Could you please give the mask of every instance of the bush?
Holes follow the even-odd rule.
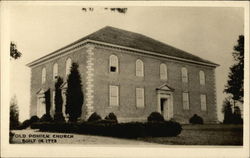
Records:
[[[201,117],[196,114],[195,114],[189,119],[189,123],[194,124],[203,124],[203,120],[202,117]]]
[[[106,120],[113,121],[114,123],[118,123],[118,121],[116,115],[113,113],[108,113],[110,114],[106,116],[105,119]]]
[[[62,113],[55,113],[54,117],[54,121],[57,122],[65,122],[65,119]]]
[[[32,125],[34,123],[38,122],[39,120],[40,119],[36,116],[33,116],[29,119],[24,121],[18,128],[19,129],[25,129]]]
[[[164,117],[158,112],[152,112],[148,117],[148,119],[147,117],[148,122],[163,122],[164,121]]]
[[[170,121],[166,121],[162,122],[148,122],[146,125],[146,130],[148,135],[154,137],[165,137],[176,136],[180,134],[182,130],[182,128],[180,124],[176,122]]]
[[[37,127],[42,131],[56,132],[71,133],[76,133],[85,134],[96,135],[107,136],[123,138],[135,138],[148,136],[151,137],[161,137],[176,136],[180,134],[182,129],[180,124],[176,122],[169,121],[159,122],[154,122],[142,123],[138,122],[122,123],[110,123],[110,121],[106,120],[101,120],[99,121],[93,122],[71,123],[58,123],[54,122],[50,123],[48,122],[42,123],[40,122],[32,125],[32,128],[37,128]]]
[[[31,124],[31,123],[30,119],[26,120],[17,128],[21,130],[24,129],[28,128]]]
[[[38,120],[40,119],[36,116],[32,116],[30,119],[31,124],[32,123],[40,121]]]
[[[53,118],[49,115],[51,114],[44,114],[39,121],[40,122],[52,122],[53,120]]]
[[[98,121],[102,119],[100,115],[99,115],[95,112],[92,114],[91,115],[88,119],[88,122],[93,122]]]

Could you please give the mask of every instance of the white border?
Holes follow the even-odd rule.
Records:
[[[113,1],[109,2],[105,1],[93,2],[61,2],[56,1],[54,2],[30,2],[32,1],[24,2],[16,2],[10,1],[10,2],[1,2],[1,46],[1,102],[1,156],[6,157],[37,157],[35,156],[44,157],[249,157],[249,97],[245,95],[244,100],[244,147],[207,146],[174,146],[168,145],[153,147],[122,146],[114,147],[93,146],[75,145],[31,145],[23,144],[21,145],[8,143],[8,133],[9,123],[8,118],[9,110],[8,105],[9,107],[9,53],[2,53],[9,51],[9,31],[8,6],[13,4],[28,5],[68,5],[91,5],[95,6],[99,5],[108,6],[182,6],[225,7],[245,7],[245,69],[246,67],[244,82],[245,94],[248,95],[249,89],[249,2],[232,2],[224,1],[220,2],[216,1],[210,2],[206,1],[202,2],[193,1],[189,2],[177,1],[164,2],[160,1],[154,2],[143,1],[129,2],[119,1],[121,2]]]

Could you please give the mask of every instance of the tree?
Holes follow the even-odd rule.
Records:
[[[19,111],[18,109],[16,96],[14,96],[11,98],[10,105],[10,129],[16,129],[19,125],[20,124],[19,119]]]
[[[223,103],[223,107],[222,111],[224,114],[224,118],[223,122],[224,124],[228,124],[232,123],[233,117],[232,106],[228,98],[226,98]]]
[[[232,95],[232,99],[234,100],[234,107],[235,105],[235,101],[239,101],[239,102],[243,103],[243,99],[244,91],[243,87],[244,81],[243,82],[244,76],[244,36],[242,35],[240,35],[238,41],[238,43],[234,48],[233,56],[236,63],[230,67],[230,71],[228,77],[227,85],[225,87],[224,92]]]
[[[57,121],[62,122],[60,121],[64,122],[65,121],[64,117],[62,113],[62,106],[63,102],[62,95],[61,85],[63,84],[63,79],[60,77],[58,77],[56,82],[55,85],[55,96],[54,100],[55,104],[55,111],[54,120]]]
[[[69,114],[69,121],[72,122],[76,122],[79,116],[80,118],[82,111],[82,107],[84,100],[82,89],[81,79],[80,74],[78,70],[78,66],[79,67],[77,63],[72,63],[71,69],[67,81],[66,100],[66,114]]]
[[[17,59],[21,57],[22,55],[22,53],[17,50],[17,47],[15,43],[13,42],[11,42],[10,45],[10,57],[14,59]]]
[[[222,112],[224,113],[224,118],[223,123],[226,124],[242,124],[243,122],[243,120],[241,116],[241,111],[239,107],[237,106],[235,106],[233,112],[232,109],[232,104],[230,102],[230,98],[226,98],[223,103],[223,108]]]
[[[234,108],[233,119],[233,123],[236,124],[242,124],[243,122],[243,120],[241,116],[241,111],[239,107],[237,106],[235,107]]]

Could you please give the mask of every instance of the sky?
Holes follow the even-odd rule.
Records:
[[[226,95],[223,92],[227,79],[229,68],[234,62],[232,56],[233,46],[237,44],[238,35],[244,34],[244,12],[243,8],[231,7],[170,7],[163,6],[159,7],[128,7],[127,14],[120,14],[116,12],[105,11],[103,7],[94,7],[94,12],[83,12],[80,8],[89,6],[80,5],[76,6],[65,6],[57,5],[51,6],[47,5],[23,4],[12,4],[9,8],[9,18],[10,40],[15,42],[19,51],[23,52],[23,56],[19,59],[10,61],[10,96],[16,95],[20,112],[20,120],[22,121],[29,118],[30,94],[30,77],[31,71],[26,64],[91,33],[107,25],[143,34],[150,37],[186,51],[203,58],[221,65],[216,68],[216,79],[217,101],[218,116],[219,120],[224,119],[221,110],[223,101]]]

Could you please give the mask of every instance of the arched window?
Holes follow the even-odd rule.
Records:
[[[188,72],[186,68],[184,66],[181,70],[182,76],[182,82],[183,82],[187,83],[188,81]]]
[[[162,64],[164,63],[160,64],[160,79],[163,80],[167,80],[167,68],[166,64]]]
[[[118,72],[118,57],[114,55],[111,55],[109,59],[110,68],[109,69],[110,72]]]
[[[53,66],[53,80],[56,80],[58,76],[58,64],[56,62]]]
[[[143,77],[144,75],[144,70],[143,61],[139,59],[136,61],[136,76]]]
[[[66,61],[66,76],[70,74],[70,72],[72,61],[69,57]]]
[[[200,79],[200,83],[201,85],[205,85],[205,73],[202,71],[200,71],[199,74]]]
[[[43,85],[46,81],[46,69],[44,67],[42,70],[42,83]]]

